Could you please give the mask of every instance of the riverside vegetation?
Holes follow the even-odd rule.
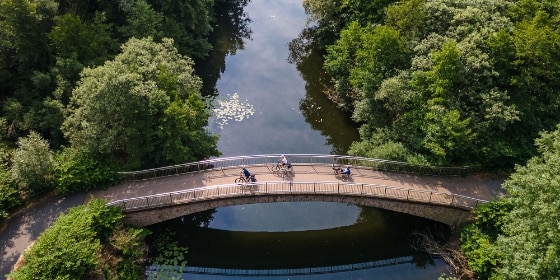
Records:
[[[473,276],[479,279],[554,279],[560,277],[560,240],[556,233],[558,216],[560,121],[560,80],[560,2],[549,0],[400,0],[304,0],[303,4],[310,17],[310,25],[290,45],[292,62],[299,66],[315,51],[324,57],[324,70],[332,78],[325,86],[327,95],[349,113],[360,128],[361,141],[354,143],[348,152],[353,155],[389,159],[424,165],[479,165],[490,171],[512,171],[504,186],[509,194],[475,210],[476,222],[460,230],[461,247]],[[213,85],[203,85],[195,70],[196,63],[215,50],[208,40],[217,21],[228,20],[240,30],[227,37],[242,49],[242,39],[250,34],[246,27],[250,20],[241,12],[249,0],[137,1],[107,1],[5,0],[0,3],[0,118],[0,217],[5,218],[30,197],[54,191],[61,194],[107,187],[118,182],[115,171],[139,169],[197,160],[218,155],[216,137],[205,130],[211,107],[200,92]],[[145,231],[121,227],[117,211],[102,207],[94,202],[91,206],[99,213],[111,213],[112,220],[99,221],[95,214],[76,220],[81,226],[65,226],[84,231],[58,236],[93,240],[82,248],[46,249],[52,237],[46,232],[37,242],[37,251],[51,252],[67,263],[51,262],[47,254],[36,253],[38,264],[14,273],[13,279],[37,279],[38,275],[77,279],[93,275],[108,279],[120,279],[119,271],[138,271],[143,246],[134,245],[144,237]],[[120,260],[115,271],[107,272],[97,258],[105,252],[115,252]],[[33,275],[27,273],[38,267],[51,270],[53,274],[43,272]],[[34,264],[33,253],[28,253],[29,264]],[[235,49],[221,50],[224,57]],[[62,216],[60,224],[70,223]]]

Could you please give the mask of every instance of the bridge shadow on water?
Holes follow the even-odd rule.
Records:
[[[328,229],[278,232],[254,232],[225,230],[195,226],[185,222],[188,218],[180,218],[160,223],[149,227],[157,235],[159,230],[165,229],[178,233],[175,237],[179,244],[188,247],[186,274],[195,274],[237,276],[286,276],[322,274],[361,270],[405,264],[421,268],[434,266],[435,259],[428,255],[414,250],[411,245],[413,239],[412,234],[424,230],[447,230],[446,226],[423,219],[390,211],[371,212],[365,211],[355,224]]]

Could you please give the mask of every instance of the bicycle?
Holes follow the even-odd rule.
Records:
[[[350,178],[352,175],[352,173],[343,173],[343,169],[340,167],[336,167],[333,162],[332,168],[336,177],[345,177]],[[346,167],[349,169],[350,169],[350,167]]]
[[[277,164],[272,167],[272,171],[276,172],[279,171],[291,171],[293,170],[293,166],[290,163],[284,164],[281,163],[281,160],[278,160]]]
[[[250,175],[250,176],[248,179],[241,171],[240,176],[240,177],[235,179],[235,183],[246,183],[255,182],[257,181],[255,175]]]

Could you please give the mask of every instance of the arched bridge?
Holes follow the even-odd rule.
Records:
[[[375,159],[333,155],[319,155],[293,154],[287,156],[294,167],[292,172],[274,171],[274,167],[280,155],[261,155],[221,158],[148,170],[120,173],[127,178],[125,183],[105,191],[97,191],[93,195],[108,200],[110,205],[122,206],[126,214],[125,221],[138,226],[144,226],[189,214],[220,207],[243,204],[297,201],[329,201],[376,207],[410,214],[442,222],[451,225],[461,224],[469,219],[471,209],[495,196],[500,187],[501,180],[488,179],[474,174],[476,170],[470,167],[442,168],[408,165],[404,163]],[[257,176],[257,182],[237,184],[233,182],[238,176],[243,165]],[[350,179],[334,176],[332,166],[352,166],[353,175]]]

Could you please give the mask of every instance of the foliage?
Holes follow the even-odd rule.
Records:
[[[118,279],[122,280],[126,279],[133,280],[140,279],[144,276],[145,270],[145,264],[148,248],[144,240],[151,232],[145,229],[126,228],[119,224],[113,231],[108,244],[105,242],[100,263],[96,271],[103,275],[105,279]]]
[[[148,274],[148,279],[180,279],[186,263],[185,256],[189,249],[178,245],[177,241],[173,241],[172,237],[176,233],[167,231],[160,234],[155,242],[155,247],[157,255],[153,261],[152,266],[155,270]]]
[[[106,206],[104,201],[97,199],[91,199],[86,204],[72,208],[66,214],[62,214],[48,229],[43,232],[29,251],[25,253],[25,262],[23,266],[11,273],[9,277],[14,280],[23,279],[139,279],[144,275],[144,268],[147,249],[144,239],[150,232],[144,229],[125,228],[122,224],[123,215],[120,209]]]
[[[14,151],[12,161],[12,176],[19,188],[25,191],[39,191],[51,188],[53,180],[54,160],[53,152],[49,148],[49,143],[36,133],[32,131],[29,136],[25,138],[20,138],[18,142],[18,148]]]
[[[379,144],[371,141],[363,141],[359,142],[354,142],[349,149],[348,154],[351,155],[360,155],[365,157],[383,159],[404,162],[420,165],[427,165],[429,162],[420,155],[411,153],[406,148],[402,143],[398,143],[390,141]]]
[[[475,219],[473,223],[462,228],[460,234],[461,248],[467,257],[469,266],[476,275],[481,279],[487,279],[491,277],[495,269],[499,263],[502,257],[496,245],[496,241],[499,235],[502,234],[502,227],[506,215],[512,210],[512,206],[507,199],[502,198],[494,200],[484,204],[479,205],[474,211]]]
[[[55,221],[51,227],[44,231],[36,241],[35,245],[25,254],[25,263],[22,267],[11,273],[9,277],[14,280],[23,279],[80,279],[90,271],[94,269],[100,260],[101,245],[113,228],[121,220],[122,215],[118,209],[106,207],[104,200],[92,199],[87,204],[71,208],[67,214],[63,214]]]
[[[114,52],[116,42],[111,36],[111,24],[107,23],[107,19],[103,13],[97,13],[91,22],[82,20],[79,15],[67,14],[61,15],[55,19],[55,24],[48,35],[52,46],[55,50],[58,57],[63,59],[74,58],[82,64],[88,66],[94,66],[102,63],[109,58],[109,54]]]
[[[560,124],[554,131],[542,133],[536,144],[541,154],[529,160],[525,166],[517,166],[515,172],[503,185],[510,196],[509,200],[513,208],[506,216],[502,229],[504,233],[497,239],[497,247],[503,257],[501,265],[497,268],[498,279],[556,279],[560,277],[560,237],[558,233],[558,222],[560,218],[560,203],[557,198],[560,194]]]
[[[103,189],[107,187],[115,185],[120,182],[120,178],[116,172],[118,168],[117,164],[109,159],[96,158],[94,154],[90,154],[73,148],[65,148],[56,154],[54,171],[56,191],[61,194],[66,194],[74,192],[87,192],[96,189]]]
[[[0,147],[0,222],[8,217],[9,211],[13,208],[21,204],[22,202],[19,191],[14,181],[10,170],[11,152],[6,148]]]
[[[320,39],[322,30],[331,28],[339,37],[331,43],[320,40],[308,40],[325,44],[326,54],[323,67],[332,77],[333,81],[326,92],[332,100],[353,113],[353,118],[360,126],[361,141],[370,142],[379,129],[385,131],[386,141],[401,144],[413,154],[421,154],[434,165],[484,165],[488,167],[510,169],[514,164],[526,161],[536,152],[532,144],[539,131],[552,129],[560,120],[557,108],[560,102],[557,93],[560,63],[552,58],[559,56],[559,5],[550,1],[477,0],[473,1],[447,0],[406,0],[383,3],[379,1],[304,1],[304,7],[318,26],[312,29]],[[361,14],[359,8],[387,5],[383,16]]]
[[[164,17],[161,13],[155,11],[152,6],[143,0],[135,1],[130,11],[127,11],[127,22],[129,23],[121,28],[121,32],[127,36],[125,37],[134,37],[138,38],[151,37],[157,39],[163,38],[162,29]]]
[[[71,94],[84,67],[95,67],[114,57],[119,50],[119,45],[131,38],[151,36],[159,41],[163,37],[173,38],[175,46],[182,54],[200,58],[205,57],[211,48],[208,38],[214,16],[214,0],[180,1],[66,1],[48,0],[35,1],[29,0],[7,0],[0,2],[0,80],[0,127],[2,139],[13,143],[33,130],[49,141],[54,149],[68,145],[60,129],[66,115],[65,108],[69,103]]]
[[[216,147],[217,138],[204,131],[209,113],[200,95],[200,79],[193,74],[192,61],[178,53],[170,39],[164,39],[161,44],[147,39],[132,39],[123,46],[123,52],[113,60],[100,67],[84,70],[82,79],[73,93],[70,113],[63,125],[63,130],[69,139],[73,147],[95,154],[108,155],[123,163],[129,168],[136,169],[192,161],[218,154]]]
[[[469,264],[481,279],[557,279],[560,275],[560,255],[558,251],[560,240],[558,236],[558,222],[560,218],[559,205],[556,198],[560,193],[559,177],[560,171],[560,124],[554,131],[542,133],[540,138],[535,141],[540,154],[530,159],[525,166],[517,166],[515,171],[503,185],[509,195],[479,206],[475,211],[475,222],[462,229],[461,234],[462,247],[469,260]]]
[[[164,17],[162,30],[165,37],[172,38],[178,43],[178,48],[181,54],[191,57],[202,57],[206,56],[212,47],[207,41],[207,37],[212,29],[210,22],[212,18],[211,12],[214,4],[214,0],[193,0],[189,1],[169,0],[151,0],[149,2],[155,10],[161,13]]]

